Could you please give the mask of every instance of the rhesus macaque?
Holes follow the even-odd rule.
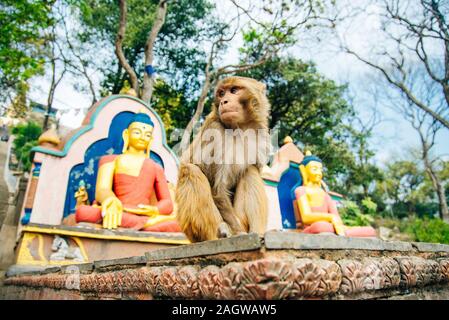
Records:
[[[198,134],[182,156],[175,198],[178,206],[177,216],[183,231],[192,242],[211,240],[248,232],[264,233],[266,228],[268,207],[264,184],[259,171],[267,163],[269,148],[268,115],[270,107],[265,92],[265,85],[251,78],[239,77],[228,77],[220,82],[217,86],[211,113],[207,116]],[[213,157],[213,161],[208,161],[207,156]]]

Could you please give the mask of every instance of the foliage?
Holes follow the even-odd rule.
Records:
[[[208,0],[191,1],[187,0],[169,1],[166,19],[155,43],[155,59],[158,63],[155,67],[158,74],[166,77],[165,81],[176,90],[184,92],[187,97],[199,89],[200,84],[198,75],[203,69],[205,54],[199,47],[199,43],[209,38],[213,24],[208,19],[212,19],[211,14],[212,6]],[[100,0],[72,1],[81,10],[81,21],[86,30],[79,36],[82,41],[89,42],[104,41],[109,44],[111,53],[113,50],[119,22],[119,9],[116,1]],[[138,75],[143,75],[144,69],[143,57],[145,44],[154,19],[155,7],[159,1],[153,0],[144,4],[138,0],[127,0],[128,13],[125,38],[123,43],[125,56]],[[104,58],[102,71],[104,75],[102,94],[118,93],[123,86],[125,80],[129,80],[127,75],[118,64],[117,58],[113,55]]]
[[[361,209],[359,207],[354,201],[347,200],[342,201],[343,207],[339,211],[342,219],[345,225],[350,226],[367,226],[371,225],[374,221],[373,217],[370,215],[362,213]],[[371,204],[370,203],[372,209],[372,202]]]
[[[31,166],[31,149],[37,145],[38,139],[42,132],[42,129],[40,125],[34,122],[30,122],[23,124],[19,124],[12,128],[12,134],[16,136],[13,143],[14,147],[14,152],[19,162],[19,166],[26,172],[30,170]]]
[[[449,244],[449,224],[448,224],[440,219],[427,219],[429,218],[421,219],[418,218],[411,221],[406,231],[414,236],[415,240],[421,242],[440,243]]]
[[[363,210],[366,214],[372,215],[376,214],[377,210],[377,205],[375,202],[374,203],[370,197],[365,197],[361,202]]]
[[[377,165],[372,162],[375,152],[370,149],[369,140],[371,137],[373,126],[366,125],[357,117],[354,119],[359,120],[359,129],[354,125],[348,126],[350,146],[354,156],[354,162],[348,163],[347,174],[342,178],[342,182],[339,187],[343,189],[335,188],[341,192],[345,192],[351,194],[352,198],[362,204],[362,199],[369,197],[375,182],[383,179],[383,172]]]
[[[170,133],[176,128],[182,127],[186,121],[189,117],[189,114],[186,112],[182,113],[182,111],[186,111],[186,109],[181,107],[187,103],[182,92],[175,90],[162,80],[157,80],[154,87],[154,92],[152,104],[153,107],[161,117],[164,123],[165,129],[168,136],[170,136]]]
[[[14,99],[12,100],[10,105],[6,111],[7,115],[8,116],[14,118],[24,118],[28,110],[27,101],[27,94],[29,90],[29,86],[26,82],[22,81],[20,81],[16,87],[16,95]]]
[[[193,114],[205,64],[205,53],[203,49],[204,43],[218,33],[221,25],[212,14],[213,5],[207,0],[192,1],[188,0],[169,1],[165,22],[160,31],[156,40],[154,50],[155,57],[156,81],[152,101],[152,106],[160,115],[166,127],[168,138],[174,128],[185,128]],[[87,0],[79,1],[67,0],[81,12],[80,21],[84,29],[78,36],[79,40],[87,44],[101,43],[109,49],[106,51],[113,54],[119,19],[119,10],[116,2],[107,0]],[[137,0],[127,0],[128,9],[125,40],[123,44],[124,54],[141,81],[143,77],[144,67],[144,47],[155,17],[154,13],[158,1],[154,0],[143,3]],[[102,60],[99,68],[103,78],[101,92],[103,96],[120,92],[129,81],[127,73],[119,66],[116,56],[112,54],[101,55]],[[177,141],[169,141],[171,146]]]
[[[48,0],[36,0],[32,1],[22,0],[3,0],[0,5],[0,88],[4,93],[5,90],[14,91],[17,84],[25,82],[34,75],[43,72],[43,66],[44,62],[40,50],[45,46],[46,40],[43,35],[42,31],[53,24],[50,14],[54,1]],[[7,96],[2,95],[3,99]]]
[[[426,173],[417,162],[410,160],[399,160],[389,163],[383,171],[384,179],[381,181],[377,181],[376,189],[372,195],[377,201],[381,210],[387,216],[402,218],[415,215],[419,217],[433,217],[438,211],[438,205],[435,196],[434,189],[430,186],[431,182]],[[440,175],[445,182],[443,169],[442,169]],[[388,207],[385,202],[389,203]]]

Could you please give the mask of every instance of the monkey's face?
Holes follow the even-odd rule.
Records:
[[[215,92],[215,97],[213,107],[213,113],[220,118],[219,120],[225,127],[234,129],[239,128],[244,129],[251,126],[254,127],[267,126],[268,119],[269,105],[265,93],[265,85],[257,80],[249,78],[236,76],[223,79],[218,85]]]
[[[242,98],[244,97],[244,88],[234,85],[232,86],[224,86],[218,89],[217,93],[218,111],[219,116],[221,121],[227,126],[232,127],[236,127],[240,124],[243,124],[247,118],[245,106],[242,102]]]

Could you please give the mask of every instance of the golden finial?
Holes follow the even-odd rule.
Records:
[[[293,143],[293,139],[289,136],[286,136],[283,141],[283,144],[292,143]]]
[[[124,93],[131,96],[137,97],[137,92],[132,88],[129,89]]]
[[[38,140],[38,145],[43,146],[49,145],[52,146],[57,147],[60,143],[61,142],[59,137],[54,127],[51,128],[43,133],[41,135]]]
[[[306,156],[311,156],[312,154],[310,150],[306,150],[305,155]]]

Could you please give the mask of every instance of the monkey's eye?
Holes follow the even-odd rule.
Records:
[[[230,91],[232,94],[236,94],[237,93],[239,88],[237,87],[232,87]]]
[[[223,90],[219,90],[218,93],[218,95],[220,98],[224,96],[225,95],[225,91]]]

